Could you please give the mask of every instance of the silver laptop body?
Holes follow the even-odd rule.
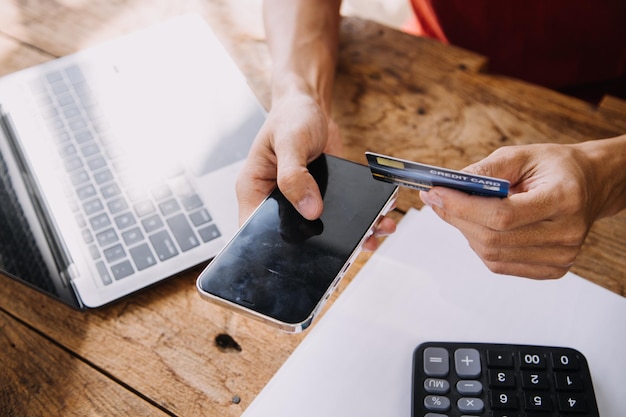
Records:
[[[131,35],[0,78],[0,104],[2,111],[0,138],[0,271],[79,309],[99,307],[212,258],[237,229],[237,207],[234,184],[236,175],[266,114],[234,63],[203,20],[197,15],[184,15]]]

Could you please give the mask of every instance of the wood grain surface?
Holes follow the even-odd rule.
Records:
[[[0,275],[0,361],[5,369],[0,374],[0,415],[122,415],[239,416],[305,336],[284,333],[202,301],[193,287],[201,266],[98,310],[78,312]],[[345,157],[364,163],[363,151],[371,150],[458,169],[485,156],[499,146],[547,141],[565,143],[615,135],[626,132],[626,104],[608,96],[599,107],[521,82],[489,74],[485,58],[456,48],[407,35],[368,21],[347,17],[342,24],[340,55],[333,109],[346,143]],[[0,75],[73,52],[182,12],[198,12],[209,22],[245,74],[256,93],[267,109],[271,104],[268,85],[270,62],[264,39],[258,1],[68,0],[0,0]],[[626,295],[626,232],[626,213],[600,222],[593,229],[573,271],[621,295]],[[396,220],[410,207],[422,207],[416,192],[402,190]],[[338,297],[370,255],[362,254],[329,302]]]

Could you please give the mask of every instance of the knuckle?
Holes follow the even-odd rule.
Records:
[[[495,230],[499,231],[503,231],[511,229],[515,223],[515,214],[511,210],[499,208],[493,212],[488,220],[489,227]]]

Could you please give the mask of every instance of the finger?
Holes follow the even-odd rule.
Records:
[[[484,262],[488,269],[492,272],[503,275],[510,275],[520,277],[543,280],[548,279],[557,279],[563,277],[570,269],[566,267],[559,267],[529,264],[507,263],[500,263]]]
[[[286,161],[284,157],[279,163],[277,183],[279,188],[283,194],[303,217],[309,220],[315,220],[321,215],[323,208],[323,202],[319,187],[315,180],[306,167],[306,162],[303,164],[292,160]]]
[[[445,213],[445,218],[456,218],[488,227],[495,230],[507,230],[549,219],[554,216],[557,205],[550,193],[544,192],[539,188],[532,189],[526,192],[515,194],[503,199],[498,198],[470,195],[463,192],[443,187],[433,187],[429,192],[420,192],[420,196],[426,205],[440,207]]]
[[[582,246],[588,232],[588,228],[584,222],[566,218],[555,220],[541,221],[510,230],[497,230],[475,223],[449,216],[447,212],[435,206],[433,209],[443,220],[462,231],[467,239],[484,247],[494,247],[503,248],[551,246],[578,247]]]
[[[375,251],[379,246],[380,242],[380,238],[387,236],[395,232],[397,226],[395,221],[387,217],[383,217],[374,228],[374,230],[372,234],[366,241],[363,245],[363,249],[366,251],[371,252]]]
[[[484,262],[499,263],[510,263],[540,265],[561,268],[570,268],[573,264],[580,250],[580,247],[574,246],[544,246],[522,247],[510,247],[482,246],[479,242],[468,240],[470,246],[479,256]]]
[[[244,165],[236,180],[236,194],[238,202],[239,216],[239,224],[242,225],[259,205],[270,193],[276,186],[275,180],[261,178],[255,175],[260,171],[249,159]]]

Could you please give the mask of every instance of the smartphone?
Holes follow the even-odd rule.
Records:
[[[277,188],[268,196],[233,237],[196,279],[197,289],[203,298],[266,322],[288,332],[300,332],[308,327],[360,251],[362,245],[371,234],[377,221],[393,207],[398,191],[398,186],[372,179],[368,166],[323,154],[309,165],[308,169],[317,182],[323,198],[324,209],[320,219],[310,221],[302,217]]]

